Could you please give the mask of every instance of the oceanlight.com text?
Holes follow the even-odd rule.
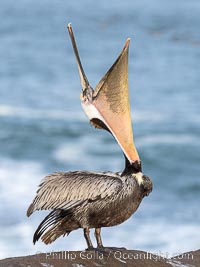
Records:
[[[172,253],[160,251],[152,253],[148,252],[143,252],[127,250],[106,250],[106,253],[97,250],[91,251],[83,250],[85,251],[72,252],[74,251],[67,251],[55,252],[53,251],[45,253],[46,255],[46,259],[50,259],[65,260],[73,261],[78,259],[87,260],[100,260],[104,259],[105,260],[111,258],[124,262],[125,262],[129,260],[150,260],[157,261],[162,259],[167,260],[175,259],[176,260],[182,260],[184,259],[189,260],[193,260],[193,257],[194,258],[192,253]],[[35,254],[39,254],[43,252],[38,252]]]

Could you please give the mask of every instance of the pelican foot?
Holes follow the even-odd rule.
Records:
[[[92,246],[89,247],[84,250],[87,251],[93,251],[97,249]]]
[[[96,247],[98,248],[93,247],[89,247],[86,249],[84,250],[89,251],[95,251],[103,253],[107,252],[106,253],[110,252],[109,253],[112,251],[120,251],[127,250],[126,248],[122,247],[106,247],[100,246],[102,247]]]
[[[122,247],[102,247],[101,250],[110,251],[117,251],[128,250],[126,248]]]
[[[89,247],[84,250],[86,251],[94,251],[101,252],[105,250],[105,248],[103,247]]]
[[[97,248],[93,247],[88,247],[90,248],[85,249],[85,251],[101,253],[102,254],[105,256],[111,255],[110,254],[110,249],[103,247],[95,247]]]
[[[97,246],[96,251],[100,252],[104,254],[109,254],[109,255],[113,253],[111,252],[122,251],[127,249],[123,247],[117,248],[119,247],[106,247],[100,246],[102,247],[98,247]]]

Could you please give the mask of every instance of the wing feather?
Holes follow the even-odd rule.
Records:
[[[61,209],[68,210],[77,206],[81,204],[86,201],[94,201],[98,199],[101,199],[112,196],[114,194],[118,193],[122,187],[122,182],[120,178],[117,174],[106,173],[102,173],[84,172],[75,171],[73,172],[60,172],[51,174],[45,177],[42,181],[37,192],[37,195],[28,209],[27,214],[29,216],[36,210],[57,209]]]

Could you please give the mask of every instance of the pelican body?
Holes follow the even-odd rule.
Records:
[[[141,162],[134,143],[133,138],[130,111],[128,88],[128,51],[130,39],[127,39],[124,48],[115,62],[98,84],[94,91],[91,87],[84,72],[80,59],[71,25],[72,24],[68,24],[68,29],[72,43],[79,72],[82,87],[81,100],[82,106],[91,123],[94,127],[106,130],[111,133],[123,151],[125,158],[125,167],[122,173],[103,172],[101,173],[84,171],[62,172],[53,173],[45,177],[40,184],[35,198],[29,207],[26,215],[29,216],[36,210],[51,210],[38,227],[33,238],[34,244],[40,237],[45,244],[50,244],[62,235],[68,235],[71,231],[81,228],[84,230],[84,235],[89,250],[93,248],[89,233],[91,228],[95,228],[95,235],[97,243],[97,248],[104,249],[100,233],[102,227],[108,227],[120,224],[127,220],[138,208],[143,198],[148,195],[152,190],[152,183],[150,178],[142,173]]]

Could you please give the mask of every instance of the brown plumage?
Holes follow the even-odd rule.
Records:
[[[130,172],[130,174],[104,173],[100,173],[73,171],[75,172],[60,172],[49,175],[42,181],[37,192],[37,195],[28,209],[27,214],[29,216],[36,210],[43,210],[54,209],[42,222],[39,226],[34,236],[34,243],[38,240],[43,233],[46,232],[42,237],[42,241],[48,244],[52,242],[61,235],[69,234],[73,230],[80,228],[86,229],[113,226],[121,223],[128,219],[135,211],[138,207],[143,197],[149,194],[151,190],[151,182],[149,178],[144,176],[141,172],[135,174]]]
[[[82,67],[71,26],[69,23],[68,28],[77,61],[81,81],[82,89],[81,100],[83,108],[93,126],[107,130],[113,135],[124,153],[126,165],[124,171],[120,173],[103,172],[99,173],[83,171],[63,172],[56,173],[46,176],[40,185],[35,198],[29,207],[26,215],[29,216],[36,210],[52,210],[41,223],[34,234],[33,242],[35,243],[40,237],[45,244],[49,244],[62,235],[68,234],[72,231],[79,228],[83,228],[88,248],[93,248],[88,229],[95,228],[95,234],[98,249],[103,247],[100,234],[101,227],[107,227],[117,225],[128,219],[136,210],[140,204],[144,196],[147,196],[152,190],[152,183],[149,177],[143,175],[141,168],[141,163],[133,141],[128,90],[128,55],[129,39],[127,40],[123,49],[120,55],[116,61],[94,90],[90,86]]]

